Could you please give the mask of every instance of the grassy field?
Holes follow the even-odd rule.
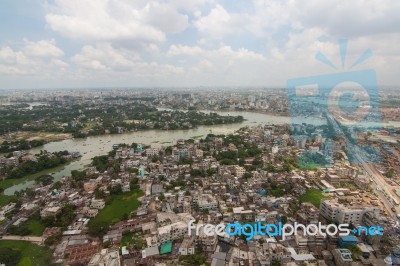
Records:
[[[321,191],[318,189],[308,189],[306,193],[300,196],[299,199],[302,202],[309,202],[313,204],[314,206],[319,207],[320,205],[320,201],[325,198]]]
[[[143,247],[143,243],[142,236],[140,233],[133,234],[132,232],[124,232],[123,235],[121,242],[121,246],[133,246],[137,249],[141,249]]]
[[[123,218],[124,214],[129,215],[132,211],[137,209],[139,207],[140,203],[138,200],[139,197],[143,196],[143,191],[139,190],[133,191],[121,194],[122,195],[113,196],[111,203],[105,206],[92,221],[103,221],[109,224],[114,224],[118,222]]]
[[[16,201],[16,196],[11,196],[5,195],[1,193],[0,196],[0,207],[2,207],[6,205],[12,201]]]
[[[45,229],[45,227],[40,221],[36,220],[29,220],[28,222],[27,220],[27,224],[29,231],[30,229],[32,233],[30,234],[37,236],[42,236]]]
[[[50,265],[52,257],[51,252],[47,248],[36,245],[29,242],[24,241],[4,240],[0,240],[0,248],[7,247],[21,252],[21,258],[18,265],[23,266]]]

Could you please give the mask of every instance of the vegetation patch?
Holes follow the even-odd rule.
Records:
[[[143,191],[138,189],[125,193],[117,195],[113,195],[107,200],[108,204],[99,212],[97,216],[90,221],[88,225],[89,233],[92,235],[101,235],[109,226],[118,222],[128,217],[130,213],[138,208],[140,204],[138,198],[144,195]]]
[[[183,265],[193,265],[198,266],[202,265],[206,262],[206,258],[205,255],[201,254],[195,254],[191,255],[181,256],[180,255],[179,260]]]
[[[325,157],[325,156],[320,153],[316,152],[306,151],[299,156],[298,161],[298,166],[303,169],[308,169],[323,168],[328,166],[329,164],[328,160]]]
[[[40,246],[29,242],[24,241],[4,240],[0,240],[0,261],[8,265],[34,266],[39,265],[51,265],[52,255],[49,249]]]
[[[301,195],[299,198],[300,202],[309,202],[313,204],[314,206],[319,207],[320,205],[320,201],[325,198],[325,197],[319,189],[308,189],[305,194]]]

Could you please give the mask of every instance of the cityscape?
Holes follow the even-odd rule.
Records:
[[[0,225],[0,266],[319,266],[400,266],[400,54],[396,44],[400,42],[400,4],[395,0],[374,1],[210,0],[41,0],[3,1],[0,5]]]
[[[349,265],[355,262],[372,265],[383,265],[389,260],[396,263],[400,234],[400,162],[400,121],[396,120],[398,108],[383,100],[381,104],[394,111],[384,113],[382,127],[344,133],[345,127],[332,116],[318,112],[319,118],[303,117],[311,123],[291,124],[288,102],[283,90],[259,89],[244,91],[215,88],[211,92],[165,89],[144,90],[120,89],[53,91],[44,90],[8,92],[2,95],[2,123],[1,189],[2,241],[20,240],[43,246],[41,261],[73,265],[208,265],[251,265],[326,264]],[[350,230],[379,225],[383,231],[382,236],[362,232],[345,236],[301,233],[287,237],[255,235],[250,241],[243,235],[215,234],[210,236],[201,230],[196,234],[187,233],[190,220],[200,224],[258,223],[269,224],[348,224]],[[360,145],[374,147],[380,154],[380,161],[370,161],[371,154],[356,147]],[[389,99],[390,90],[383,90],[381,99]],[[348,144],[349,138],[355,138],[356,144]],[[296,112],[302,114],[301,103]]]

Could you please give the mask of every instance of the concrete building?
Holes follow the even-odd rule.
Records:
[[[119,251],[117,250],[102,249],[101,252],[94,254],[90,261],[89,260],[88,266],[120,266],[120,260]]]
[[[334,260],[336,265],[339,266],[345,266],[352,265],[353,260],[352,257],[350,250],[346,249],[335,249],[333,252]]]
[[[195,254],[195,243],[194,238],[190,237],[185,237],[179,248],[179,251],[180,255],[190,255]]]
[[[105,206],[105,201],[101,199],[92,199],[91,202],[90,208],[97,209],[103,209]]]
[[[234,174],[238,177],[242,177],[246,171],[245,168],[244,168],[240,166],[236,165],[235,167],[234,165]]]
[[[380,211],[379,207],[371,206],[354,206],[341,204],[336,200],[322,200],[320,208],[320,214],[325,218],[334,222],[339,223],[351,223],[356,225],[361,223],[364,215],[368,212],[373,213],[373,215],[378,216],[380,215]]]
[[[172,224],[163,226],[158,228],[158,233],[159,243],[163,243],[171,241],[178,239],[182,239],[186,234],[187,236],[187,224],[183,222],[177,222]]]
[[[208,194],[203,194],[199,196],[197,203],[200,211],[209,210],[217,210],[218,208],[218,203],[214,197],[212,195]]]

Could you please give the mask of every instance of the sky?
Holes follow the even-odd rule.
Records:
[[[96,87],[197,87],[201,86],[284,87],[288,79],[367,69],[375,69],[379,85],[398,85],[400,81],[400,1],[396,0],[342,0],[197,0],[0,0],[0,88],[73,88]],[[346,60],[342,66],[338,39],[348,39]],[[349,68],[368,48],[374,55],[355,67]],[[315,56],[319,51],[338,68],[333,68],[316,60]]]

